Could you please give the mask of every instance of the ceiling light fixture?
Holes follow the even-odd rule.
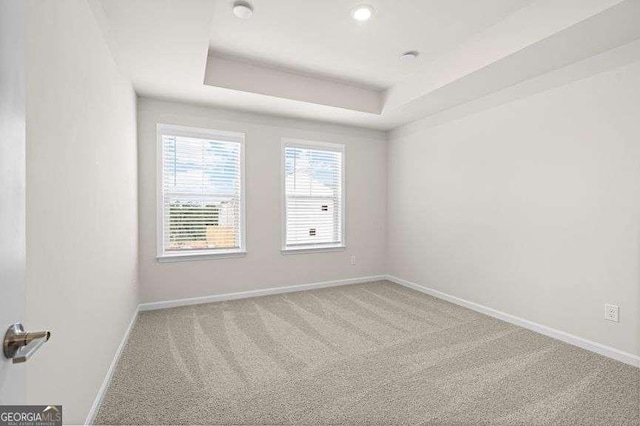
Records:
[[[235,16],[241,19],[250,19],[253,13],[253,8],[251,4],[246,1],[239,0],[234,3],[233,8],[233,12]]]
[[[404,62],[410,62],[415,61],[418,57],[420,52],[416,51],[408,51],[400,55],[400,60]]]
[[[351,15],[355,20],[363,22],[368,20],[374,15],[374,10],[372,6],[365,4],[359,5],[352,9]]]

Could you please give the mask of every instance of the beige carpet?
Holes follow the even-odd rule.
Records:
[[[515,425],[636,425],[640,423],[640,370],[386,281],[141,313],[97,417],[97,424],[214,424],[227,425],[400,424],[467,425],[488,424]]]

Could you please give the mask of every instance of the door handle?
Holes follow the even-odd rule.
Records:
[[[6,358],[12,359],[12,363],[21,363],[25,362],[45,343],[49,340],[51,333],[48,331],[30,332],[26,332],[21,323],[16,323],[9,327],[4,337],[3,346],[3,351]]]

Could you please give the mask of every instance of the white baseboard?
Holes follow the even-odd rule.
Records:
[[[294,292],[331,287],[376,281],[388,279],[386,275],[379,275],[375,276],[370,276],[339,280],[320,282],[298,285],[279,287],[241,292],[207,296],[202,297],[179,299],[157,302],[143,303],[139,305],[139,311],[145,311],[192,305],[254,297]]]
[[[622,362],[633,366],[640,367],[640,356],[619,350],[615,348],[598,343],[546,326],[509,314],[463,299],[393,276],[388,275],[386,279],[393,282],[455,304],[490,316],[501,320],[533,331],[564,342],[599,354]]]
[[[135,311],[116,352],[105,377],[85,421],[85,425],[92,425],[100,407],[102,400],[111,381],[112,377],[132,329],[138,317],[139,309],[139,305]]]

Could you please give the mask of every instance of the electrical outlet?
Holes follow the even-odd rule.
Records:
[[[605,304],[605,311],[604,318],[607,320],[615,322],[619,322],[619,308],[617,305]]]
[[[356,265],[356,256],[354,255],[352,255],[350,261],[351,261],[351,265]]]

